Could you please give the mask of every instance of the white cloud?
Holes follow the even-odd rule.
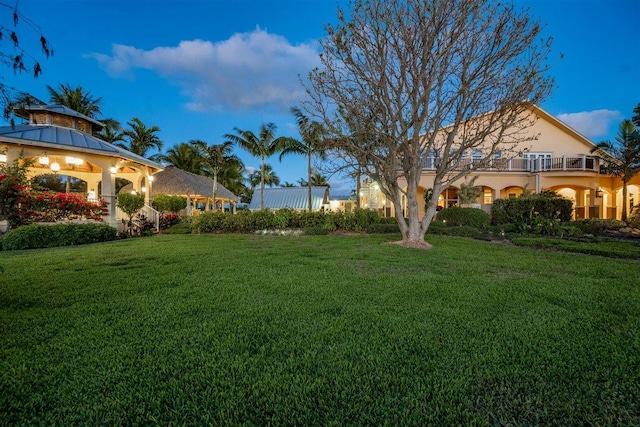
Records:
[[[304,76],[320,63],[316,45],[311,43],[292,45],[283,37],[257,28],[253,32],[236,34],[223,41],[214,42],[202,40],[181,41],[178,46],[168,47],[160,46],[147,51],[133,46],[114,44],[110,55],[95,52],[88,56],[98,61],[111,77],[134,78],[136,69],[150,70],[180,87],[187,98],[186,107],[195,111],[236,110],[247,110],[268,106],[286,109],[297,104],[304,94],[304,90],[299,81],[299,76]]]
[[[559,114],[557,118],[567,124],[588,138],[592,138],[605,136],[609,134],[611,126],[621,121],[624,116],[618,111],[602,109],[601,110],[587,111],[575,113]]]

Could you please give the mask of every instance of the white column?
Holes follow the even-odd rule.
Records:
[[[105,222],[114,227],[117,227],[116,207],[115,180],[115,175],[111,173],[108,167],[102,167],[102,180],[101,193],[100,197],[107,202],[108,215],[105,219]]]

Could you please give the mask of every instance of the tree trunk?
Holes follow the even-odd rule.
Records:
[[[212,193],[212,205],[213,203],[212,210],[214,212],[216,212],[216,200],[215,195],[216,197],[217,181],[217,172],[214,172],[214,179]]]
[[[264,208],[264,170],[265,164],[264,155],[261,159],[261,176],[260,197],[260,209],[263,210]]]
[[[358,210],[361,206],[360,205],[360,201],[361,181],[361,171],[359,165],[358,167],[356,177],[356,207]],[[398,212],[397,208],[395,212]],[[399,204],[396,206],[400,206]]]
[[[627,222],[627,207],[628,201],[627,199],[628,195],[627,182],[623,180],[623,186],[622,203],[623,201],[621,219],[623,222]]]
[[[418,199],[417,192],[417,183],[409,181],[408,183],[407,194],[407,223],[404,219],[397,218],[400,224],[405,222],[405,226],[400,226],[402,232],[403,240],[396,244],[406,247],[421,249],[431,249],[434,247],[424,240],[426,229],[419,217]],[[400,215],[397,208],[396,210],[396,217]]]
[[[311,180],[312,174],[311,159],[311,155],[309,152],[308,157],[308,180],[307,184],[308,186],[308,211],[312,213],[312,185]]]

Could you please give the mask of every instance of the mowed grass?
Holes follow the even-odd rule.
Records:
[[[435,250],[421,251],[382,244],[395,236],[322,236],[170,235],[75,247],[0,253],[4,273],[0,275],[0,425],[538,425],[640,425],[640,261],[527,249],[461,238],[428,237]]]

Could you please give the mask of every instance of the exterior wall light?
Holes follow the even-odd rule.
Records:
[[[112,166],[111,168],[110,166],[110,171],[112,174],[116,174],[117,172],[117,168],[116,166]]]
[[[595,192],[595,197],[598,198],[602,198],[603,196],[603,191],[601,189],[597,189]]]
[[[141,190],[142,193],[146,193],[146,187],[142,187]]]
[[[7,161],[7,157],[6,154],[0,154],[0,162],[6,163],[5,162]]]
[[[154,180],[154,176],[150,175],[148,178],[149,182],[153,182]]]
[[[59,163],[54,161],[55,162],[51,163],[50,167],[53,172],[56,173],[60,171],[60,165]]]
[[[38,163],[41,165],[45,166],[49,165],[50,160],[49,160],[48,156],[44,155],[38,158]]]

